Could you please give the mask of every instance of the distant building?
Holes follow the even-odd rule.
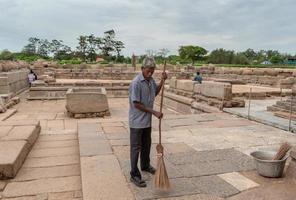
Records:
[[[260,64],[267,65],[271,65],[272,63],[271,62],[266,60],[266,61],[261,62]]]
[[[285,60],[285,64],[289,64],[296,65],[296,56],[292,57],[287,58],[286,62]]]
[[[96,62],[100,62],[104,61],[104,58],[100,57],[96,57]]]

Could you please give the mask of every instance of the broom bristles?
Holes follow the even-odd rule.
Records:
[[[282,144],[278,150],[276,154],[273,158],[273,160],[280,160],[284,158],[287,153],[291,148],[292,146],[287,142],[286,142]]]
[[[154,179],[155,186],[156,188],[166,190],[170,188],[170,185],[168,176],[165,165],[164,159],[162,154],[157,156],[157,169],[155,175],[155,181]]]

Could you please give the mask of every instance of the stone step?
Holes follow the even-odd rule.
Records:
[[[282,118],[289,119],[290,118],[290,114],[287,112],[278,111],[274,112],[274,115]],[[295,120],[294,121],[296,120],[296,115],[295,114],[291,114],[291,120]]]
[[[289,112],[290,110],[290,105],[291,107],[290,103],[281,102],[277,102],[275,106],[283,109],[284,110],[285,110]],[[295,111],[296,111],[296,105],[294,105],[296,104],[292,105],[292,110]]]
[[[133,195],[126,181],[118,161],[112,150],[111,146],[103,131],[101,126],[97,123],[83,122],[78,124],[78,136],[79,140],[80,162],[81,169],[82,191],[84,200],[103,199],[134,199]]]
[[[18,171],[24,162],[28,154],[32,148],[39,135],[41,127],[40,128],[40,123],[35,121],[35,123],[31,123],[28,125],[20,125],[16,122],[12,123],[13,122],[1,122],[0,125],[1,132],[0,133],[0,179],[6,179],[15,177]]]

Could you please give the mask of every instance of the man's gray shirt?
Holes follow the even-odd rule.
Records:
[[[157,86],[155,81],[152,77],[149,81],[144,78],[142,73],[140,73],[134,78],[129,87],[129,127],[132,128],[146,128],[151,127],[151,119],[152,115],[150,113],[144,112],[136,108],[135,107],[134,102],[138,102],[142,104],[146,107],[152,109],[153,109],[154,100],[156,95]]]

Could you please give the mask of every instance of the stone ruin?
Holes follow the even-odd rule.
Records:
[[[28,68],[27,70],[28,65],[27,63],[19,61],[20,62],[6,61],[0,61],[0,72],[1,70],[0,77],[0,113],[6,112],[6,110],[10,108],[14,105],[18,103],[19,103],[20,100],[16,95],[29,88],[29,85],[27,76],[29,72]]]
[[[247,84],[246,83],[262,85],[273,86],[279,86],[283,79],[296,76],[296,71],[293,69],[271,68],[273,69],[267,68],[248,68],[222,67],[208,66],[204,66],[200,68],[200,72],[202,73],[203,77],[213,80],[219,79],[223,79],[229,81],[237,82],[243,84]]]
[[[244,100],[238,99],[234,99],[232,96],[232,89],[231,84],[211,81],[203,81],[202,85],[190,80],[178,80],[174,78],[169,80],[169,85],[166,89],[164,102],[168,107],[175,108],[178,112],[185,113],[194,113],[202,111],[205,112],[216,112],[220,110],[224,107],[244,107],[245,105]]]
[[[87,87],[85,88],[74,88],[68,89],[67,93],[66,94],[66,107],[68,115],[68,116],[76,118],[100,117],[108,116],[110,115],[106,92],[105,88],[101,87],[97,88],[91,88]]]
[[[291,118],[292,120],[296,120],[296,115],[294,114],[296,110],[296,95],[296,84],[295,86],[294,83],[290,85],[292,92],[290,97],[289,95],[286,99],[282,99],[276,102],[276,104],[267,107],[267,111],[271,111],[276,116],[288,119],[290,118],[290,111],[291,113]],[[288,84],[285,84],[284,87],[287,88],[288,88]],[[292,79],[287,79],[290,80]]]

